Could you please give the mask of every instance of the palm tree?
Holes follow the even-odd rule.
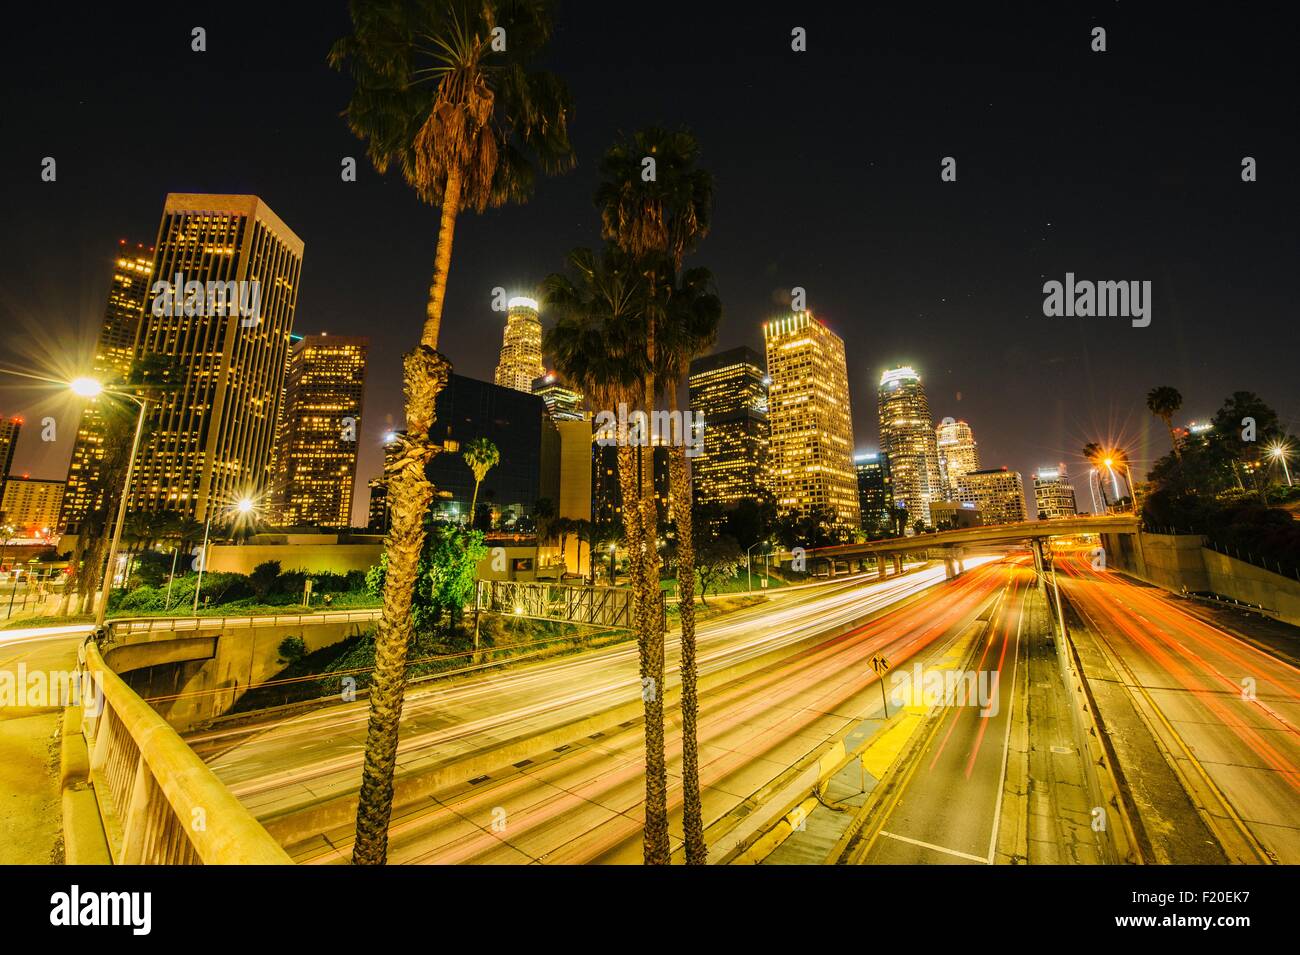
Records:
[[[708,851],[704,841],[698,762],[698,702],[694,596],[696,576],[691,484],[687,467],[686,442],[691,437],[683,432],[682,441],[669,447],[669,480],[677,542],[676,565],[681,635],[681,698],[683,753],[683,819],[686,864],[706,864]],[[678,412],[678,390],[692,359],[706,352],[715,343],[722,310],[721,303],[713,288],[712,274],[705,268],[688,269],[673,281],[659,287],[668,289],[670,299],[658,315],[663,321],[657,332],[657,372],[671,412]]]
[[[696,166],[700,147],[692,134],[650,127],[616,144],[603,156],[596,202],[601,214],[602,236],[631,258],[649,285],[647,307],[641,317],[648,365],[644,375],[643,408],[648,414],[664,385],[656,386],[656,375],[663,371],[656,349],[659,335],[665,331],[670,288],[684,257],[709,231],[713,189],[712,175]],[[655,694],[655,713],[647,713],[647,798],[645,818],[645,861],[651,865],[670,862],[666,796],[666,765],[661,692]],[[644,568],[640,583],[644,596],[639,615],[647,636],[642,676],[659,689],[664,686],[664,629],[657,549],[642,542]],[[696,748],[683,726],[684,819],[686,823],[688,862],[703,861],[702,825],[697,828],[692,820],[698,812],[698,771],[685,764]],[[643,526],[650,532],[656,525],[652,453],[642,453],[640,490]],[[683,705],[694,705],[686,696],[687,683],[695,680],[693,619],[689,650],[684,626],[682,645]],[[689,527],[689,506],[683,519]]]
[[[550,39],[551,23],[548,5],[537,0],[353,0],[349,8],[354,32],[336,42],[328,56],[331,66],[349,71],[354,87],[344,115],[350,130],[366,143],[367,154],[380,175],[395,165],[421,201],[442,209],[420,343],[404,358],[405,433],[387,469],[391,523],[386,542],[387,565],[382,616],[376,639],[376,665],[371,686],[369,720],[353,862],[379,865],[385,861],[411,620],[412,594],[425,535],[424,518],[434,493],[425,468],[435,451],[429,440],[437,396],[449,373],[449,363],[437,351],[457,215],[464,210],[480,211],[529,197],[537,168],[552,174],[572,167],[574,159],[567,131],[570,96],[554,75],[525,69]]]
[[[552,539],[558,540],[561,564],[567,572],[567,537],[575,531],[575,521],[570,518],[561,516],[555,518],[550,522],[549,531]]]
[[[1106,454],[1100,445],[1095,442],[1088,442],[1082,449],[1082,455],[1097,472],[1098,476],[1098,486],[1101,492],[1103,510],[1108,510],[1109,503],[1105,491],[1105,483],[1101,476],[1101,472],[1109,469],[1105,463]]]
[[[1172,449],[1176,457],[1181,458],[1181,451],[1177,435],[1172,424],[1172,417],[1182,408],[1182,396],[1176,389],[1170,386],[1158,386],[1150,391],[1147,396],[1147,406],[1153,415],[1163,421],[1170,434]]]
[[[490,469],[498,464],[500,460],[499,450],[491,440],[485,437],[479,437],[468,442],[462,454],[466,463],[470,468],[475,478],[475,485],[470,510],[471,522],[475,513],[479,488],[482,481]]]
[[[575,571],[581,575],[581,552],[583,543],[587,543],[589,551],[589,560],[594,556],[591,547],[595,532],[595,525],[589,519],[574,519],[573,524],[573,531],[578,544]]]

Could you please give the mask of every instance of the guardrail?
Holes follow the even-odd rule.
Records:
[[[177,632],[216,630],[248,629],[254,627],[295,626],[332,623],[366,622],[378,619],[382,612],[380,608],[363,610],[330,611],[284,615],[249,615],[234,617],[145,617],[117,618],[107,622],[108,639],[113,642],[132,634],[162,631]]]
[[[114,864],[221,864],[266,865],[293,864],[283,849],[167,723],[106,665],[95,642],[89,640],[82,648],[82,669],[94,684],[98,705],[85,708],[82,728],[90,754],[90,778]]]

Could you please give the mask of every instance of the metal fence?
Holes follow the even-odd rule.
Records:
[[[476,595],[476,609],[484,611],[568,622],[627,629],[632,628],[631,609],[631,591],[625,588],[599,587],[578,587],[549,583],[479,580]]]

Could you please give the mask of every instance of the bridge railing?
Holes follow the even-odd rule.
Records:
[[[82,648],[83,673],[93,684],[94,705],[84,707],[83,731],[90,755],[90,777],[114,864],[227,864],[260,865],[292,864],[283,849],[167,723],[106,665],[95,642],[87,642]]]
[[[116,618],[107,623],[108,637],[111,642],[118,642],[132,635],[159,631],[178,632],[222,631],[260,627],[295,626],[336,623],[369,622],[379,618],[382,611],[377,608],[364,610],[344,610],[294,614],[182,617],[142,617]]]
[[[631,629],[631,592],[624,588],[602,587],[576,587],[551,583],[479,580],[476,592],[475,609],[514,615],[626,629]]]

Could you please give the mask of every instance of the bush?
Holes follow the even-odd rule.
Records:
[[[290,636],[282,640],[278,648],[281,663],[294,664],[307,655],[307,648],[304,640],[298,636]]]
[[[257,565],[249,576],[249,582],[255,596],[262,599],[272,592],[281,576],[281,565],[279,561],[269,560]]]

